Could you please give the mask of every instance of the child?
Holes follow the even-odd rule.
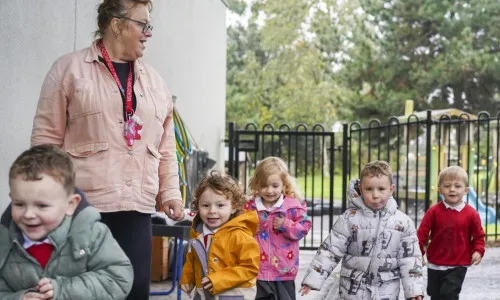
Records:
[[[339,299],[397,299],[400,293],[400,281],[403,285],[405,299],[422,299],[424,294],[421,260],[421,254],[419,250],[415,227],[411,219],[406,215],[397,209],[396,201],[392,196],[394,189],[392,182],[392,170],[386,161],[375,161],[365,165],[360,174],[360,181],[355,179],[350,182],[349,191],[350,208],[335,222],[330,234],[321,245],[306,272],[300,291],[303,295],[308,294],[311,289],[320,290],[325,280],[340,261],[342,261],[339,283]]]
[[[258,224],[258,219],[255,212],[243,211],[245,200],[243,191],[231,177],[222,175],[217,171],[213,171],[203,179],[195,191],[193,207],[197,214],[193,221],[190,236],[189,247],[180,282],[182,290],[191,296],[191,292],[196,286],[195,299],[244,299],[248,300],[255,299],[256,289],[256,278],[259,268],[259,247],[254,237]]]
[[[485,236],[479,215],[472,207],[463,201],[464,196],[469,192],[468,181],[468,176],[465,170],[458,166],[451,166],[442,170],[439,175],[438,190],[444,199],[430,208],[426,213],[417,231],[421,250],[424,255],[427,251],[428,269],[428,279],[427,292],[432,299],[458,299],[468,266],[480,263],[485,251]]]
[[[100,216],[99,212],[85,201],[80,202],[81,196],[75,193],[75,172],[70,158],[56,146],[48,145],[40,145],[23,152],[14,162],[10,169],[9,178],[11,205],[11,216],[5,216],[1,219],[6,221],[11,218],[10,224],[3,224],[0,234],[0,299],[125,299],[132,286],[133,270],[129,260],[112,236],[107,226],[99,222]]]
[[[294,179],[289,175],[287,167],[284,161],[277,157],[267,157],[258,164],[254,175],[249,184],[249,192],[253,198],[246,204],[246,209],[258,211],[259,220],[259,229],[256,237],[260,247],[260,269],[257,279],[257,299],[296,299],[295,280],[299,267],[299,240],[306,236],[310,229],[312,222],[308,219],[306,205],[296,200],[299,196],[294,184]]]

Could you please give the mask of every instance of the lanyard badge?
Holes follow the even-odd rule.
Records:
[[[134,140],[138,140],[141,139],[142,123],[140,119],[135,113],[132,107],[132,75],[133,65],[131,61],[128,75],[127,80],[126,93],[119,79],[109,56],[106,50],[102,41],[98,44],[105,62],[121,93],[125,100],[125,113],[126,119],[124,132],[124,136],[128,146],[132,146],[134,144]]]
[[[141,119],[136,115],[134,115],[128,119],[125,124],[125,131],[124,135],[128,146],[132,146],[134,144],[134,140],[138,140],[141,139],[142,123]]]

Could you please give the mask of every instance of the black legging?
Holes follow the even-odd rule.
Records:
[[[152,236],[151,215],[132,211],[122,211],[124,212],[101,213],[102,222],[108,226],[112,234],[130,260],[132,264],[134,272],[134,280],[132,289],[126,300],[145,300],[149,299],[150,276],[151,270],[152,244]]]

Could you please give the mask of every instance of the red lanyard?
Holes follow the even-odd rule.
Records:
[[[132,100],[132,65],[131,61],[127,80],[126,93],[125,92],[114,68],[110,58],[106,50],[102,41],[99,44],[100,50],[102,54],[104,60],[109,69],[109,70],[122,94],[125,98],[126,118],[128,119],[134,114]]]

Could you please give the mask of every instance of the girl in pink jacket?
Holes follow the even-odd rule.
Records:
[[[286,164],[280,157],[267,157],[259,163],[255,171],[254,177],[250,180],[249,191],[252,198],[246,205],[246,209],[257,211],[259,218],[259,226],[256,237],[260,247],[260,269],[257,279],[257,291],[256,300],[261,299],[296,300],[296,294],[294,281],[299,267],[299,240],[306,236],[312,224],[307,215],[306,205],[298,200],[299,196],[294,184],[295,180],[289,173]]]

